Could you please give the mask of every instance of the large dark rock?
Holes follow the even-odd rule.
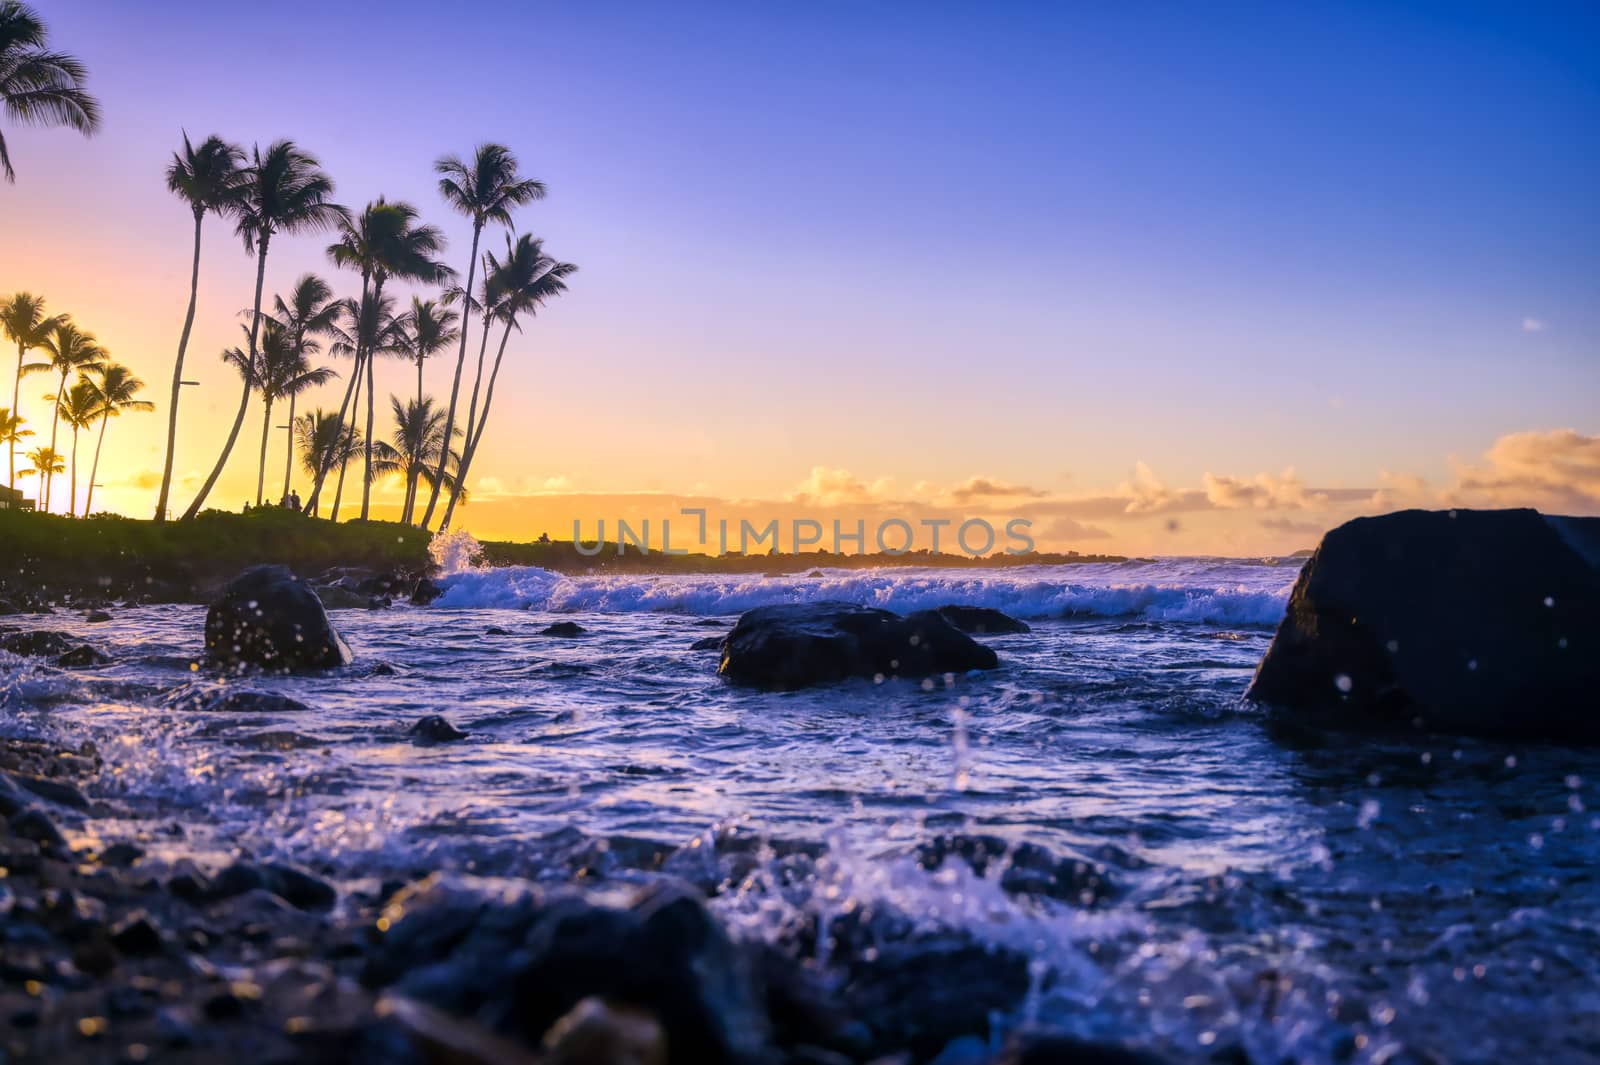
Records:
[[[1600,519],[1547,517],[1532,510],[1460,511],[1410,511],[1354,520],[1328,533],[1299,576],[1283,620],[1247,694],[1254,700],[1346,723],[1377,721],[1452,733],[1600,742]]]
[[[974,641],[933,611],[921,611],[903,617],[889,611],[839,602],[826,601],[806,604],[782,604],[758,608],[743,614],[725,641],[719,673],[735,681],[774,689],[792,689],[854,677],[919,677],[997,667],[995,651]]]
[[[285,565],[261,565],[246,569],[228,585],[221,598],[211,605],[206,616],[205,635],[207,653],[214,662],[235,668],[250,666],[281,672],[334,668],[350,661],[349,649],[333,629],[321,602],[308,583],[294,576]]]
[[[443,595],[443,589],[431,579],[421,578],[414,585],[410,595],[410,601],[413,605],[426,606]]]
[[[78,644],[70,634],[53,630],[20,630],[0,633],[0,649],[22,656],[58,656],[72,651]]]

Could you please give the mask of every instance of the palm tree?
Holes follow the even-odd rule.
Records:
[[[448,529],[456,503],[461,495],[486,426],[499,370],[511,331],[515,327],[520,333],[522,317],[533,317],[544,302],[567,291],[566,279],[578,270],[574,264],[556,261],[543,254],[541,241],[523,234],[515,243],[507,236],[506,262],[502,263],[491,256],[486,256],[486,306],[494,306],[494,312],[505,324],[484,396],[483,407],[466,442],[449,503],[440,524],[440,531]]]
[[[65,465],[61,456],[53,449],[42,445],[28,452],[24,455],[33,465],[18,472],[23,476],[38,475],[47,480],[55,474],[63,472]]]
[[[270,431],[272,410],[276,400],[291,398],[336,376],[332,368],[311,368],[302,350],[295,348],[293,336],[277,320],[269,318],[265,322],[261,337],[261,349],[258,356],[256,386],[264,398],[265,408],[259,458],[256,506],[262,506],[263,499],[266,455]]]
[[[44,299],[21,291],[8,300],[0,304],[0,330],[18,346],[17,362],[14,380],[11,410],[14,416],[19,411],[20,380],[23,375],[23,363],[28,352],[42,345],[44,341],[66,317],[47,317],[44,313]],[[9,448],[9,487],[15,490],[15,441],[11,441]]]
[[[18,0],[0,0],[0,99],[7,117],[18,124],[66,126],[88,135],[99,129],[99,103],[83,88],[88,74],[82,62],[71,55],[46,49],[48,32],[35,11]],[[15,175],[3,133],[0,133],[0,167],[8,183],[15,183]]]
[[[0,443],[7,444],[13,456],[12,474],[10,487],[11,491],[15,492],[15,474],[14,457],[15,445],[25,438],[34,435],[32,431],[22,427],[26,420],[15,414],[8,408],[0,408]]]
[[[95,417],[100,421],[100,430],[96,443],[83,515],[86,519],[91,512],[92,497],[98,470],[98,463],[109,420],[129,411],[147,412],[156,409],[153,403],[135,398],[144,387],[144,382],[136,377],[127,366],[107,361],[84,378],[93,390],[96,403]]]
[[[460,317],[453,311],[445,309],[436,301],[412,297],[411,309],[399,319],[401,344],[407,357],[414,361],[417,369],[417,402],[420,406],[423,400],[423,366],[427,358],[446,348],[458,339],[458,331],[455,326]],[[408,472],[406,494],[407,503],[402,520],[409,524],[412,520],[418,473]]]
[[[325,412],[319,408],[312,412],[301,415],[294,423],[294,441],[300,452],[303,470],[314,479],[324,476],[336,466],[342,471],[362,445],[358,439],[348,435],[336,412]],[[315,515],[315,507],[308,509],[306,513]]]
[[[305,362],[322,350],[318,337],[333,333],[344,305],[343,301],[333,300],[331,286],[315,275],[308,273],[298,279],[292,289],[287,304],[281,296],[274,296],[274,317],[289,334],[292,347]],[[286,499],[290,494],[294,444],[294,434],[292,430],[288,435],[282,497]],[[292,427],[296,422],[295,407],[299,393],[291,391],[287,423]]]
[[[345,427],[346,447],[364,451],[364,437],[358,433],[353,413],[362,397],[361,368],[369,351],[381,354],[393,354],[398,350],[399,340],[398,320],[393,313],[393,299],[386,294],[361,304],[351,299],[343,302],[343,319],[346,324],[337,326],[331,331],[335,341],[330,347],[330,354],[339,357],[349,356],[357,358],[339,415],[342,424],[346,409],[351,410],[352,416]],[[341,502],[346,469],[340,466],[330,518],[336,521]],[[303,510],[309,514],[319,498],[328,471],[313,485],[313,494]]]
[[[165,520],[168,508],[184,361],[196,310],[203,220],[207,213],[226,214],[238,201],[242,176],[243,150],[213,134],[196,149],[184,132],[182,152],[175,152],[167,170],[166,180],[168,189],[189,204],[194,218],[194,239],[190,294],[173,370],[166,449],[155,517],[157,522]]]
[[[329,201],[335,187],[315,158],[286,140],[279,140],[263,153],[258,145],[253,149],[251,162],[242,175],[238,199],[232,210],[246,252],[257,252],[257,269],[242,392],[235,419],[217,462],[183,517],[186,521],[197,514],[225,466],[244,419],[253,386],[251,378],[257,354],[265,267],[271,239],[277,233],[291,234],[332,228],[347,216],[344,208]]]
[[[76,460],[79,430],[90,426],[99,414],[98,400],[95,388],[85,377],[80,377],[58,402],[57,412],[59,419],[66,422],[72,429],[72,439],[70,493],[66,515],[72,517],[76,515]],[[46,499],[46,511],[49,506],[49,493],[47,488]]]
[[[374,478],[396,473],[403,475],[406,489],[401,520],[408,523],[415,506],[417,486],[422,479],[431,482],[444,439],[443,428],[445,412],[435,407],[432,397],[403,402],[397,397],[391,396],[394,436],[392,442],[379,441],[374,444]],[[453,464],[459,469],[460,454],[452,451]],[[455,436],[463,436],[458,429]]]
[[[546,191],[542,182],[519,177],[517,160],[508,148],[497,144],[479,144],[470,164],[454,156],[443,157],[435,163],[441,195],[451,207],[472,220],[473,234],[468,260],[469,269],[463,291],[470,296],[482,230],[490,221],[512,228],[511,212],[514,208],[543,198]],[[445,435],[452,439],[469,331],[464,317],[459,339],[458,356],[446,417]],[[424,529],[432,519],[444,478],[446,456],[441,454],[425,514],[420,524]]]
[[[82,331],[64,315],[55,320],[54,327],[37,347],[49,355],[49,361],[27,365],[21,369],[24,374],[50,372],[57,372],[62,376],[52,402],[53,415],[49,449],[57,454],[57,432],[62,409],[63,398],[72,377],[97,366],[108,357],[93,336]],[[44,509],[48,512],[53,476],[46,472],[44,486]],[[50,402],[53,398],[46,394],[45,399]]]
[[[442,283],[453,277],[453,270],[433,257],[444,248],[445,239],[438,227],[416,224],[420,213],[411,204],[400,202],[389,203],[382,197],[368,205],[358,220],[345,223],[340,239],[327,249],[335,264],[359,270],[362,275],[362,322],[370,322],[369,306],[383,299],[383,287],[389,278],[425,283]],[[370,509],[371,460],[374,416],[374,386],[373,355],[377,352],[365,330],[358,331],[357,373],[365,372],[367,396],[366,439],[361,520],[367,520]]]

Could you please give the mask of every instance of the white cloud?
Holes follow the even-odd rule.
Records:
[[[1476,464],[1457,464],[1457,481],[1446,495],[1448,501],[1465,504],[1480,503],[1501,506],[1530,506],[1594,511],[1600,504],[1600,436],[1585,435],[1572,429],[1510,433],[1497,439]]]
[[[1326,493],[1310,491],[1291,468],[1277,476],[1267,473],[1260,473],[1248,479],[1217,475],[1207,472],[1202,479],[1207,499],[1218,509],[1307,509],[1325,507],[1330,501]]]

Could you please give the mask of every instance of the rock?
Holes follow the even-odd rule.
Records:
[[[13,778],[14,782],[32,793],[53,803],[82,811],[89,810],[89,800],[77,786],[68,782],[18,774]]]
[[[113,617],[109,612],[102,610],[92,610],[84,616],[87,623],[102,623],[112,621]]]
[[[937,608],[936,612],[953,626],[968,634],[1012,634],[1029,633],[1031,629],[1029,625],[998,610],[986,607],[963,605],[946,605]]]
[[[252,666],[279,672],[335,668],[350,662],[349,648],[333,629],[323,606],[310,585],[280,565],[262,565],[248,568],[228,585],[221,598],[210,606],[204,627],[207,652],[213,661],[235,668]]]
[[[564,621],[551,624],[539,632],[540,636],[569,638],[582,636],[588,634],[588,630],[574,622]]]
[[[0,649],[21,656],[38,657],[63,655],[77,647],[76,641],[69,634],[52,630],[23,630],[0,633]]]
[[[370,596],[366,603],[366,608],[370,611],[389,609],[392,605],[392,598],[386,595]]]
[[[24,612],[22,608],[12,600],[0,598],[0,616],[16,615]]]
[[[699,639],[693,642],[690,646],[690,650],[696,651],[717,650],[721,650],[724,644],[726,637],[722,636],[713,636]]]
[[[169,693],[162,700],[168,707],[190,712],[231,713],[292,713],[308,711],[309,706],[290,697],[273,692],[255,691],[230,687],[210,688],[185,685]]]
[[[57,666],[65,668],[79,668],[103,665],[111,661],[110,657],[100,652],[85,643],[59,656],[54,660]]]
[[[936,870],[951,859],[965,862],[977,876],[994,879],[993,866],[999,869],[998,882],[1003,891],[1014,894],[1050,897],[1089,907],[1116,893],[1116,886],[1109,877],[1105,862],[1080,854],[1056,855],[1043,847],[1026,841],[1011,843],[997,836],[979,835],[945,835],[926,841],[917,848],[917,860],[925,869]]]
[[[125,918],[112,928],[109,938],[118,951],[127,956],[146,956],[162,953],[166,939],[144,911],[138,911]]]
[[[142,848],[134,844],[126,842],[118,842],[107,847],[100,853],[99,860],[101,865],[116,868],[125,868],[129,867],[142,858],[145,852]]]
[[[443,589],[431,579],[423,578],[417,581],[410,594],[410,602],[417,606],[426,606],[443,595]]]
[[[1043,1033],[1022,1033],[1011,1039],[993,1065],[1165,1065],[1165,1059],[1148,1052],[1107,1043],[1092,1042],[1064,1035]]]
[[[417,745],[429,745],[457,741],[467,738],[469,734],[458,729],[441,715],[429,715],[420,719],[409,728],[408,733],[412,738],[412,742]]]
[[[485,635],[502,636],[507,636],[511,635],[510,631],[498,626],[490,626],[485,629]]]
[[[207,898],[214,901],[234,898],[255,891],[265,891],[300,910],[317,910],[331,908],[337,900],[337,890],[321,879],[289,866],[275,863],[258,865],[246,862],[237,862],[218,873],[205,893]]]
[[[1336,724],[1384,723],[1454,733],[1533,739],[1600,741],[1600,716],[1595,701],[1600,675],[1600,519],[1549,517],[1527,510],[1406,512],[1353,520],[1328,533],[1296,582],[1283,620],[1248,692],[1248,698]]]
[[[612,1003],[594,996],[582,1000],[552,1025],[543,1041],[546,1054],[545,1065],[667,1065],[667,1055],[664,1032],[659,1022],[648,1013],[621,1003]]]
[[[326,610],[363,609],[367,607],[370,597],[358,593],[343,585],[336,585],[317,586],[313,589]]]
[[[54,823],[45,813],[34,807],[28,807],[8,816],[10,832],[17,837],[38,843],[43,850],[64,853],[68,850],[67,840]]]
[[[355,584],[355,592],[369,596],[386,598],[402,587],[403,581],[396,573],[390,572],[366,577]]]
[[[903,617],[889,611],[839,602],[825,602],[763,606],[744,614],[726,638],[719,673],[734,681],[772,689],[792,689],[854,677],[887,678],[896,676],[913,678],[997,667],[995,651],[973,641],[933,611],[922,611]]]

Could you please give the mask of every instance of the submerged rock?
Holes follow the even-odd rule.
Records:
[[[232,667],[252,666],[280,672],[334,668],[350,662],[349,649],[333,628],[319,599],[308,583],[294,576],[285,565],[260,565],[245,570],[228,585],[221,598],[209,607],[205,625],[206,650],[213,661]]]
[[[1447,732],[1508,737],[1600,741],[1600,546],[1600,519],[1548,517],[1527,510],[1406,512],[1353,520],[1328,533],[1302,571],[1272,644],[1258,668],[1248,698],[1344,724],[1380,722]]]
[[[92,610],[85,617],[86,622],[91,623],[103,623],[113,620],[113,616],[108,612],[104,610]]]
[[[469,734],[457,728],[441,715],[428,715],[415,722],[408,731],[415,745],[429,745],[457,741],[467,738]]]
[[[827,601],[803,604],[782,604],[757,608],[744,614],[726,638],[719,672],[731,680],[767,688],[791,689],[853,677],[917,677],[997,667],[995,651],[972,640],[934,611],[920,611],[904,617],[886,610]]]
[[[712,636],[699,639],[695,641],[691,644],[689,649],[694,651],[719,650],[723,647],[726,637],[722,636]]]
[[[55,661],[57,666],[68,668],[79,668],[103,665],[111,661],[110,657],[100,652],[87,644],[82,644],[58,656]]]
[[[541,630],[538,634],[542,636],[569,638],[582,636],[588,634],[588,630],[574,622],[564,621],[554,623]]]
[[[1022,621],[1011,617],[996,609],[986,607],[965,605],[947,605],[936,608],[936,612],[953,626],[968,634],[1017,634],[1031,632],[1030,626]]]
[[[247,690],[230,687],[208,688],[185,685],[166,695],[162,701],[171,708],[185,711],[219,713],[295,713],[310,710],[307,705],[290,697],[278,693]]]
[[[0,632],[0,649],[17,655],[31,657],[58,656],[72,651],[78,644],[70,634],[53,630],[21,630]]]

